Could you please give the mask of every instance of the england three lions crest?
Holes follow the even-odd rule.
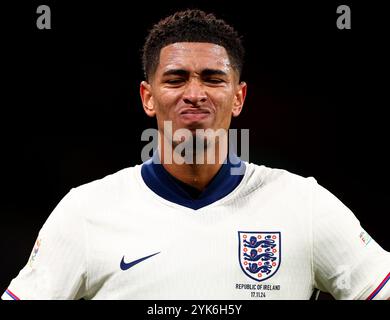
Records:
[[[239,241],[239,261],[242,271],[249,277],[257,281],[263,281],[270,278],[278,271],[281,261],[281,232],[264,232],[242,231],[238,231]]]

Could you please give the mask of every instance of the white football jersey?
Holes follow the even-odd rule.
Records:
[[[28,263],[11,282],[2,299],[202,299],[309,299],[316,288],[329,292],[337,299],[382,299],[390,296],[390,254],[381,248],[363,229],[351,211],[312,178],[304,178],[287,171],[246,163],[246,171],[239,185],[226,196],[197,210],[192,209],[167,200],[152,192],[141,176],[141,165],[124,169],[116,173],[73,189],[66,195],[54,210],[40,231]]]

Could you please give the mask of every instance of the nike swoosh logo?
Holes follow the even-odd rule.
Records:
[[[120,264],[120,268],[124,271],[127,270],[137,264],[151,257],[160,253],[161,252],[157,252],[157,253],[152,254],[148,256],[141,258],[137,260],[133,261],[129,263],[125,263],[124,258],[124,256],[123,256]]]

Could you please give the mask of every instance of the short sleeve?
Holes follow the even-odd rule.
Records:
[[[78,299],[84,296],[86,288],[86,256],[85,249],[86,245],[84,221],[78,209],[78,204],[74,194],[73,188],[60,202],[50,215],[40,231],[27,264],[11,282],[6,292],[2,295],[2,299],[54,299]]]
[[[314,181],[313,187],[313,265],[316,285],[318,289],[330,293],[337,299],[382,299],[390,297],[390,283],[389,279],[390,265],[390,255],[363,229],[355,215],[337,198],[327,190]]]

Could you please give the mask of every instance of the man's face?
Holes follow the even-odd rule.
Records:
[[[163,121],[172,121],[172,131],[183,128],[193,131],[197,129],[229,129],[231,117],[240,115],[246,92],[246,83],[239,83],[238,74],[232,66],[226,51],[224,47],[210,43],[182,42],[169,45],[161,49],[159,63],[156,72],[152,76],[149,83],[141,82],[141,95],[145,111],[150,116],[156,116],[159,130],[163,132]]]

